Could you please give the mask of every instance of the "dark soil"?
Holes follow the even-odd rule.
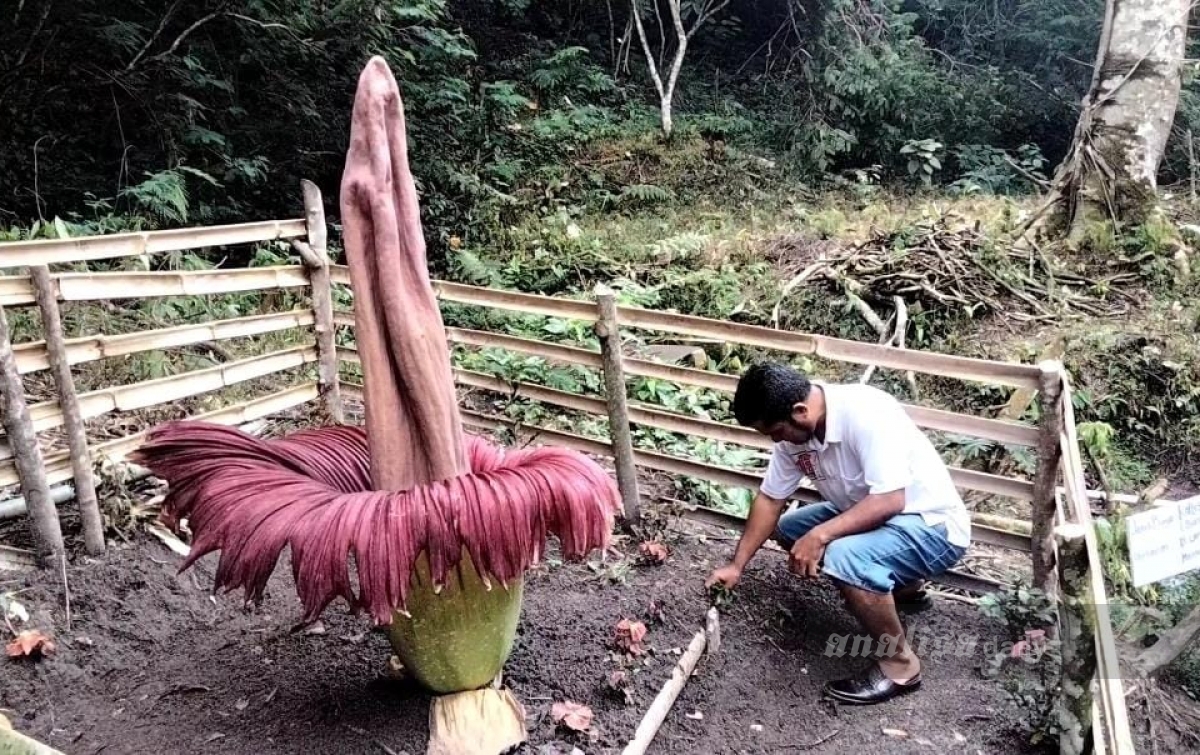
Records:
[[[0,660],[0,705],[18,729],[68,753],[424,753],[427,736],[428,698],[408,683],[387,678],[384,670],[391,651],[384,635],[335,607],[326,612],[323,634],[290,633],[298,611],[288,568],[279,568],[262,608],[243,612],[239,595],[208,597],[214,560],[208,557],[190,573],[176,575],[178,557],[154,540],[138,540],[94,560],[79,556],[69,570],[71,623],[67,628],[60,578],[52,572],[0,580],[0,591],[21,590],[18,597],[33,615],[29,624],[54,636],[57,651],[43,660]],[[702,661],[651,748],[654,753],[898,752],[932,748],[960,752],[1026,752],[1002,690],[977,673],[986,651],[943,657],[927,651],[924,690],[880,707],[836,709],[820,701],[820,686],[864,661],[822,655],[830,633],[854,633],[855,626],[828,585],[802,583],[786,574],[780,555],[763,552],[722,619],[723,648],[718,655]],[[530,573],[519,640],[504,677],[527,708],[531,753],[617,753],[629,738],[705,613],[702,577],[731,549],[731,543],[687,535],[675,540],[667,564],[632,566],[611,554],[607,563],[561,565],[552,560]],[[652,601],[662,608],[662,621],[648,623],[647,652],[632,680],[630,705],[605,686],[616,667],[608,645],[621,618],[647,619]],[[938,599],[935,608],[912,619],[916,632],[995,639],[994,631],[973,606]],[[555,728],[548,711],[561,699],[583,703],[595,710],[595,738]]]

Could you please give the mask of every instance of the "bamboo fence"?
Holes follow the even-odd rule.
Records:
[[[315,363],[318,378],[195,417],[238,425],[319,400],[333,422],[343,422],[343,399],[361,398],[361,386],[342,379],[340,366],[359,362],[353,345],[338,346],[337,329],[354,328],[353,313],[333,309],[335,286],[351,284],[347,268],[330,262],[322,200],[316,185],[303,182],[304,219],[71,239],[0,244],[0,269],[28,269],[28,274],[0,276],[0,391],[6,436],[0,443],[0,487],[20,484],[38,542],[37,557],[45,564],[64,557],[60,523],[48,486],[74,481],[91,552],[104,548],[90,466],[104,460],[118,461],[144,441],[145,433],[92,442],[82,432],[83,422],[112,412],[145,408],[205,394],[260,377]],[[624,332],[633,331],[733,344],[868,366],[1010,387],[1038,395],[1041,421],[1036,425],[905,404],[905,411],[922,428],[1034,449],[1038,465],[1032,480],[951,466],[951,476],[961,489],[1028,502],[1030,519],[1016,522],[974,513],[971,535],[976,542],[1029,554],[1038,586],[1061,594],[1060,625],[1068,642],[1064,666],[1082,691],[1071,708],[1087,743],[1114,753],[1133,753],[1099,554],[1095,540],[1066,373],[1057,361],[1034,365],[984,360],[904,349],[902,333],[874,344],[618,305],[610,290],[599,288],[592,302],[434,281],[438,296],[445,302],[591,323],[600,343],[599,351],[473,329],[446,328],[448,342],[470,348],[496,348],[600,371],[604,396],[589,396],[456,368],[458,385],[607,419],[610,440],[516,422],[504,417],[464,409],[464,422],[480,431],[507,431],[517,436],[613,458],[628,522],[639,517],[638,467],[723,485],[756,488],[761,478],[755,473],[634,446],[631,425],[704,438],[764,451],[771,443],[751,430],[630,401],[625,376],[633,375],[725,392],[736,389],[737,376],[627,356],[622,348]],[[110,336],[101,334],[65,339],[56,323],[59,302],[218,294],[300,288],[309,292],[309,308]],[[78,393],[70,379],[72,367],[113,357],[312,327],[311,343],[155,380]],[[50,272],[48,266],[284,239],[299,253],[302,265],[178,272]],[[38,305],[46,340],[12,344],[4,311]],[[25,399],[24,377],[53,369],[58,399],[29,404]],[[68,449],[43,454],[36,434],[64,425],[72,441]],[[976,592],[995,589],[999,583],[952,571],[939,581]],[[698,508],[686,513],[694,521],[739,528],[744,520],[716,510]],[[802,488],[796,498],[816,501],[816,491]]]

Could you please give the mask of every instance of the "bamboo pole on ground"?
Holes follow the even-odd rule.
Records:
[[[65,755],[60,751],[15,730],[9,721],[4,715],[0,714],[0,755]]]
[[[66,431],[74,479],[74,488],[81,519],[86,552],[92,555],[102,554],[105,549],[104,525],[98,503],[91,455],[88,446],[86,427],[82,418],[64,336],[61,316],[53,280],[47,266],[42,265],[29,268],[42,320],[48,358],[55,382]]]
[[[615,296],[612,290],[602,284],[595,288],[599,315],[594,328],[600,341],[603,363],[603,371],[611,441],[619,488],[624,506],[625,527],[629,529],[640,520],[640,500],[627,401],[620,333]]]
[[[324,205],[319,187],[310,180],[301,181],[308,233],[307,243],[296,240],[293,244],[301,254],[310,280],[318,354],[318,379],[325,405],[331,420],[338,425],[344,422],[343,406],[340,393],[338,363],[330,265],[327,249],[327,229]]]
[[[1037,463],[1031,505],[1032,539],[1032,562],[1034,586],[1049,594],[1053,592],[1054,556],[1053,530],[1057,509],[1056,485],[1061,457],[1060,439],[1062,424],[1061,404],[1062,392],[1062,363],[1048,359],[1039,364],[1041,371],[1039,399],[1041,414],[1039,425],[1040,436],[1037,448]]]
[[[12,348],[10,331],[4,310],[0,307],[0,413],[15,459],[18,475],[32,521],[37,555],[43,566],[55,566],[64,552],[64,544],[56,507],[51,499],[42,461],[42,456],[25,399],[23,385]]]
[[[1092,725],[1093,700],[1091,687],[1097,668],[1096,633],[1096,608],[1089,599],[1090,570],[1094,567],[1089,560],[1086,538],[1087,526],[1077,523],[1059,525],[1053,532],[1058,550],[1057,567],[1060,591],[1059,626],[1062,651],[1062,680],[1056,715],[1061,725],[1060,752],[1064,755],[1081,755],[1092,751],[1095,731]]]
[[[665,720],[667,715],[692,674],[706,648],[711,656],[718,651],[720,643],[720,634],[718,613],[716,607],[710,607],[706,615],[706,626],[694,635],[688,647],[672,671],[671,677],[660,690],[638,727],[633,738],[622,751],[622,755],[644,755]]]

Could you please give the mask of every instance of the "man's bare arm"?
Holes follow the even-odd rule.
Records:
[[[785,507],[785,502],[771,498],[760,491],[752,503],[746,526],[736,548],[732,562],[714,570],[706,581],[708,587],[720,583],[731,589],[740,579],[741,574],[753,556],[773,533]]]
[[[814,528],[813,532],[824,545],[837,539],[851,535],[876,529],[903,511],[905,504],[905,491],[901,489],[887,493],[869,495],[847,510]]]
[[[743,570],[754,555],[774,532],[786,503],[772,498],[759,491],[752,503],[749,516],[743,533],[736,548],[732,563]]]

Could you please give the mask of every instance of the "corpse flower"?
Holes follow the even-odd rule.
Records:
[[[341,196],[344,241],[355,295],[356,340],[364,371],[365,428],[330,425],[267,441],[209,422],[184,421],[159,426],[134,458],[170,484],[162,516],[172,527],[185,517],[195,539],[184,569],[209,552],[220,551],[214,587],[244,590],[248,600],[259,600],[285,546],[290,548],[294,579],[306,620],[314,620],[338,597],[387,627],[392,644],[409,673],[434,693],[479,689],[495,678],[511,650],[521,606],[523,573],[539,560],[548,533],[558,536],[564,557],[574,559],[607,545],[619,499],[614,481],[592,459],[568,449],[540,448],[506,452],[482,438],[464,435],[441,316],[427,270],[416,189],[408,163],[402,103],[395,80],[381,57],[370,60],[359,80]]]

